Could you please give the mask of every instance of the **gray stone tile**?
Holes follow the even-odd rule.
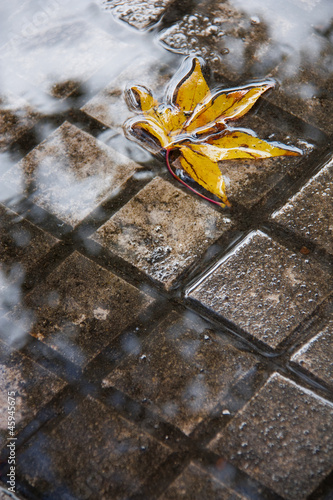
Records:
[[[188,296],[203,305],[216,314],[225,318],[271,348],[276,349],[315,308],[330,292],[332,285],[325,269],[321,268],[320,264],[296,254],[276,242],[260,231],[251,233],[220,263],[195,288],[190,290]]]
[[[282,225],[302,236],[307,238],[321,246],[331,253],[333,253],[333,185],[332,181],[333,169],[333,160],[330,160],[300,191],[290,199],[288,203],[279,210],[273,214],[273,218]]]
[[[27,357],[16,352],[12,352],[10,348],[0,341],[0,385],[2,389],[0,396],[1,409],[0,414],[0,449],[4,446],[9,438],[8,429],[8,394],[15,391],[15,428],[14,435],[28,423],[29,423],[39,410],[58,392],[65,386],[65,382]]]
[[[154,95],[158,96],[171,77],[170,70],[167,65],[160,62],[155,58],[147,57],[141,61],[141,59],[124,71],[114,80],[83,106],[82,110],[105,125],[118,131],[122,131],[122,124],[134,114],[129,110],[124,98],[124,91],[127,86],[132,85],[143,85],[153,91]]]
[[[328,385],[333,386],[333,320],[330,320],[323,328],[323,329],[301,348],[291,357],[291,361],[299,365],[311,375],[313,375]]]
[[[131,0],[130,2],[127,0],[102,0],[102,4],[104,8],[111,11],[113,15],[126,22],[132,26],[140,30],[143,30],[158,22],[165,12],[176,0],[160,0],[157,2],[154,0]]]
[[[333,423],[333,406],[330,402],[276,373],[274,373],[259,392],[251,400],[230,422],[227,426],[210,444],[210,448],[231,460],[238,467],[288,500],[303,500],[319,485],[322,480],[333,468],[333,439],[331,430]]]
[[[25,100],[10,93],[5,94],[7,95],[0,95],[0,152],[4,151],[16,140],[23,134],[29,130],[35,124],[39,117],[38,113],[33,110]]]
[[[105,62],[112,61],[113,57],[121,47],[121,43],[117,41],[111,36],[80,19],[73,22],[55,19],[52,23],[52,15],[47,22],[37,27],[33,25],[33,32],[28,37],[24,37],[16,43],[10,43],[5,46],[1,55],[1,60],[16,74],[55,97],[62,98],[66,97],[97,71]]]
[[[70,225],[75,226],[102,202],[114,193],[120,188],[140,166],[88,134],[65,121],[59,128],[3,176],[3,182],[9,187],[6,191],[8,197],[18,195],[26,195],[35,203]]]
[[[225,340],[204,327],[202,323],[196,323],[173,312],[142,344],[139,352],[127,358],[103,380],[103,387],[115,387],[126,393],[132,398],[151,408],[167,421],[177,426],[186,434],[190,434],[199,423],[212,414],[217,405],[226,405],[233,386],[237,383],[241,386],[241,381],[255,372],[257,361],[254,356],[240,351]],[[241,405],[247,396],[243,395]]]
[[[35,318],[33,323],[30,327],[30,333],[60,353],[66,358],[82,367],[97,354],[131,323],[135,321],[138,316],[152,301],[150,297],[76,252],[70,256],[48,276],[45,283],[39,285],[26,297],[25,306],[29,308],[34,312]]]
[[[231,490],[225,485],[195,464],[196,463],[191,463],[174,482],[170,485],[162,496],[159,497],[159,500],[189,500],[187,499],[196,500],[240,500],[246,498]]]
[[[18,455],[17,471],[21,475],[45,497],[93,500],[98,498],[103,499],[122,500],[131,496],[147,478],[147,473],[152,473],[171,454],[167,448],[110,409],[89,396],[52,430],[45,434],[40,433],[33,438],[26,449]]]
[[[168,289],[172,286],[183,272],[220,236],[232,226],[231,222],[199,199],[185,193],[160,177],[156,177],[92,236],[94,240],[132,264],[153,279],[164,285]]]

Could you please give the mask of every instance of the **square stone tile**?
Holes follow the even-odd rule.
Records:
[[[24,219],[16,213],[0,204],[0,273],[4,274],[11,281],[24,278],[25,273],[30,271],[37,265],[40,260],[59,240],[40,229],[30,222]]]
[[[132,398],[151,408],[167,421],[178,427],[186,434],[190,434],[199,423],[210,415],[219,403],[225,404],[233,385],[255,372],[257,362],[256,358],[248,353],[241,352],[219,336],[208,330],[200,323],[193,322],[173,312],[142,344],[140,352],[127,358],[103,380],[103,387],[113,386],[128,394]]]
[[[33,127],[39,117],[38,113],[33,110],[25,100],[10,93],[5,94],[7,95],[0,95],[0,152],[4,151],[16,140],[23,134]]]
[[[333,386],[333,320],[330,320],[323,328],[323,329],[301,348],[291,357],[291,361],[295,363],[305,370],[311,375],[313,375],[328,385]]]
[[[203,305],[216,314],[226,319],[271,348],[276,349],[290,335],[306,316],[310,314],[329,293],[332,288],[332,280],[328,277],[325,269],[321,268],[320,264],[296,254],[276,242],[260,231],[251,233],[224,259],[208,275],[189,291],[188,296]]]
[[[132,0],[129,2],[126,0],[102,0],[102,4],[104,8],[111,11],[113,15],[126,22],[130,25],[140,30],[143,30],[158,22],[165,12],[176,0],[159,0],[158,2],[154,0]]]
[[[89,500],[102,499],[122,500],[131,496],[168,456],[170,452],[166,447],[98,401],[88,397],[52,430],[38,434],[31,439],[27,448],[17,455],[17,472],[27,480],[44,498],[81,499]]]
[[[144,309],[153,302],[151,298],[116,276],[76,252],[75,252],[48,276],[45,283],[39,285],[26,297],[25,306],[31,309],[36,317],[30,328],[30,333],[60,353],[67,359],[83,367],[120,333],[135,320]]]
[[[227,426],[210,444],[210,448],[231,460],[238,467],[288,500],[304,500],[319,484],[322,480],[333,468],[333,437],[331,432],[333,423],[333,404],[279,374],[274,373],[259,392],[251,400],[230,422]]]
[[[60,127],[3,176],[3,182],[9,187],[6,191],[8,197],[18,195],[26,195],[35,203],[70,225],[75,226],[102,202],[123,185],[140,166],[85,132],[65,121]]]
[[[232,226],[231,221],[197,198],[186,194],[182,191],[160,177],[156,177],[92,236],[94,240],[132,264],[153,279],[164,285],[169,290],[183,272],[220,236]]]
[[[13,390],[15,393],[15,433],[28,424],[40,409],[58,392],[65,386],[65,382],[27,357],[15,352],[0,341],[0,384],[1,388],[0,399],[0,449],[4,446],[9,438],[8,429],[8,396]]]
[[[41,230],[12,211],[7,209],[0,204],[0,317],[19,303],[21,296],[21,285],[25,278],[25,275],[36,267],[40,261],[57,242],[57,239]]]
[[[32,29],[28,36],[24,36],[16,43],[8,43],[3,49],[0,60],[9,70],[55,97],[62,98],[66,97],[70,94],[107,62],[111,63],[118,51],[124,44],[115,40],[112,36],[98,29],[79,18],[71,22],[65,19],[57,19],[53,20],[51,15],[45,23],[32,25]]]
[[[330,160],[313,178],[309,180],[303,188],[295,195],[290,200],[290,201],[279,210],[272,215],[277,222],[300,235],[309,239],[326,249],[329,253],[333,253],[333,185],[332,181],[333,171],[333,160]]]
[[[299,50],[293,52],[271,72],[271,76],[280,82],[279,88],[268,95],[268,99],[282,108],[330,135],[333,131],[333,126],[331,118],[333,109],[333,79],[332,75],[333,61],[333,45],[328,42],[326,37],[311,33],[303,41]],[[325,13],[328,14],[326,8],[322,9],[323,19],[319,20],[318,25],[325,23]]]
[[[105,125],[118,131],[122,131],[122,124],[134,114],[129,110],[124,98],[124,91],[127,86],[134,85],[143,85],[153,91],[154,95],[160,97],[164,88],[171,78],[170,69],[166,64],[160,62],[154,57],[147,57],[139,60],[124,71],[120,75],[85,104],[81,109],[94,118],[98,120]]]
[[[229,160],[219,162],[219,167],[225,179],[227,187],[227,195],[231,204],[236,203],[248,208],[252,207],[263,199],[268,197],[270,192],[283,178],[288,177],[293,179],[300,175],[304,170],[304,166],[307,161],[307,156],[313,149],[313,145],[306,141],[297,137],[292,134],[287,135],[281,132],[271,123],[266,121],[263,113],[261,117],[254,115],[246,117],[234,123],[235,127],[247,128],[253,131],[258,137],[269,142],[279,142],[283,144],[298,147],[304,154],[298,157],[284,156],[255,160],[247,159]]]
[[[241,500],[246,498],[230,490],[230,489],[203,469],[199,467],[194,463],[191,463],[182,473],[167,489],[159,498],[159,500],[204,500]]]

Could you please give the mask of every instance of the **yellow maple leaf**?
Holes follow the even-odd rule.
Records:
[[[218,161],[243,158],[256,159],[285,155],[295,156],[303,154],[299,148],[271,143],[258,138],[254,133],[231,127],[228,123],[240,118],[248,112],[263,93],[275,85],[272,81],[253,84],[240,88],[218,90],[211,92],[202,72],[200,61],[197,57],[187,58],[184,65],[171,81],[166,93],[166,102],[160,105],[148,88],[139,85],[126,89],[125,96],[128,107],[140,115],[125,122],[124,126],[125,134],[153,153],[166,151],[166,160],[168,168],[172,175],[192,190],[204,198],[223,207],[229,205],[224,180],[218,165]],[[197,183],[218,198],[219,202],[206,197],[189,186],[170,167],[169,156],[171,151],[177,151],[179,155],[178,163],[183,171]]]

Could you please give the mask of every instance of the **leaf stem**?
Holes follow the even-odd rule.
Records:
[[[207,197],[202,194],[187,184],[174,173],[171,168],[169,161],[169,157],[171,149],[166,149],[166,164],[169,171],[173,177],[186,187],[199,196],[207,201],[208,201],[221,207],[225,207],[225,204],[222,202],[218,202]]]

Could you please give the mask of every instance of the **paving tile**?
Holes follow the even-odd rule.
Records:
[[[29,196],[32,201],[70,225],[75,226],[102,202],[123,185],[140,166],[66,121],[59,128],[3,176],[3,181],[8,187],[6,196],[24,195]]]
[[[152,473],[170,454],[169,450],[164,446],[107,407],[92,398],[88,397],[50,432],[44,434],[40,433],[31,440],[27,449],[19,454],[17,470],[44,498],[101,499],[123,500],[135,492],[147,478],[147,473]]]
[[[292,197],[288,203],[279,210],[273,214],[273,218],[282,225],[302,236],[307,238],[321,246],[331,253],[333,253],[333,247],[332,243],[333,233],[333,187],[332,183],[333,167],[333,160],[330,160],[297,194]]]
[[[246,497],[244,497],[231,490],[204,470],[192,462],[175,481],[170,485],[162,496],[159,497],[159,500],[189,500],[187,499],[196,500],[240,500]]]
[[[19,303],[21,295],[21,285],[24,280],[26,274],[36,267],[41,260],[58,240],[52,236],[46,233],[5,207],[0,204],[0,317]]]
[[[131,0],[130,2],[127,0],[103,0],[102,4],[106,10],[111,10],[112,14],[136,28],[140,30],[143,30],[158,22],[165,12],[176,0]]]
[[[92,236],[93,239],[111,251],[119,255],[152,278],[162,284],[168,289],[172,286],[183,272],[220,236],[232,226],[230,220],[220,215],[209,206],[203,203],[198,199],[185,193],[160,177],[156,177]]]
[[[329,294],[332,284],[325,269],[321,268],[320,264],[296,254],[276,242],[260,231],[251,233],[204,279],[191,291],[188,296],[203,305],[216,314],[223,317],[244,330],[256,339],[275,350],[295,329],[306,316],[310,314],[323,299]]]
[[[159,95],[171,76],[169,67],[166,64],[159,62],[156,58],[149,57],[138,61],[120,74],[120,75],[83,106],[82,110],[105,125],[118,131],[122,130],[122,126],[126,119],[130,118],[134,114],[128,108],[124,98],[124,91],[127,86],[137,84],[143,85],[153,91],[154,95]]]
[[[331,69],[333,66],[333,48],[332,44],[328,42],[326,38],[312,33],[311,36],[308,36],[301,51],[291,54],[286,60],[279,64],[271,74],[272,77],[277,79],[281,84],[277,91],[270,94],[267,99],[289,112],[329,134],[333,133],[333,126],[331,118],[333,107],[333,100],[332,96],[333,86],[333,79]],[[325,15],[325,8],[322,15]]]
[[[333,320],[330,320],[322,329],[322,330],[292,356],[290,361],[296,363],[311,375],[313,375],[328,385],[333,386]]]
[[[30,329],[30,333],[60,353],[66,358],[82,367],[88,362],[120,333],[135,320],[138,316],[153,300],[148,296],[78,253],[76,252],[69,257],[49,275],[44,284],[40,284],[26,297],[25,306],[31,309],[35,315],[35,320]]]
[[[255,372],[257,362],[255,357],[232,346],[225,340],[205,328],[200,322],[196,323],[173,312],[142,344],[140,352],[129,356],[103,380],[103,387],[116,387],[134,399],[154,410],[164,419],[177,426],[186,434],[190,434],[197,425],[211,414],[218,404],[225,404],[232,388],[238,381],[241,387],[241,381]]]
[[[19,278],[23,279],[26,272],[30,271],[37,265],[39,260],[56,244],[58,240],[40,229],[11,210],[6,208],[0,204],[0,272],[5,274],[11,281]]]
[[[10,93],[5,94],[7,95],[0,95],[0,152],[5,151],[13,142],[30,129],[31,129],[38,119],[38,114],[29,105],[25,100]]]
[[[160,40],[162,45],[171,50],[185,54],[195,53],[203,56],[213,68],[230,80],[237,81],[244,78],[265,76],[277,66],[285,53],[283,45],[272,28],[277,17],[286,25],[284,16],[278,16],[282,7],[285,16],[286,11],[293,11],[288,22],[293,26],[297,25],[295,13],[291,2],[280,2],[277,9],[277,2],[254,3],[250,6],[235,6],[233,2],[221,2],[217,0],[211,2],[207,8],[207,2],[203,0],[196,3],[192,11],[160,33]],[[260,17],[256,14],[260,13]]]
[[[40,25],[40,30],[33,25],[33,32],[17,43],[7,44],[3,49],[0,60],[16,74],[55,97],[62,98],[66,97],[70,94],[107,62],[112,60],[114,56],[122,45],[111,36],[80,19],[73,22],[60,21],[51,22],[51,15],[48,23]]]
[[[321,481],[333,468],[333,437],[331,432],[333,421],[333,404],[278,374],[274,373],[259,392],[251,400],[230,422],[227,426],[210,444],[210,448],[232,461],[238,467],[288,500],[303,500],[319,485]]]
[[[230,160],[219,162],[219,167],[224,177],[227,188],[227,194],[229,201],[233,204],[237,203],[247,208],[250,208],[269,196],[270,191],[285,177],[296,179],[304,169],[304,165],[307,160],[307,156],[313,149],[313,145],[290,134],[288,136],[282,133],[270,123],[258,116],[253,115],[234,123],[235,127],[247,128],[253,131],[259,137],[270,142],[276,142],[297,147],[303,152],[303,155],[298,157],[284,156],[255,160],[248,159]]]
[[[10,348],[0,341],[0,385],[2,389],[0,396],[0,449],[4,446],[9,438],[8,431],[8,394],[15,391],[15,427],[17,431],[24,427],[49,400],[65,386],[65,382],[27,357],[16,352],[12,352]]]

